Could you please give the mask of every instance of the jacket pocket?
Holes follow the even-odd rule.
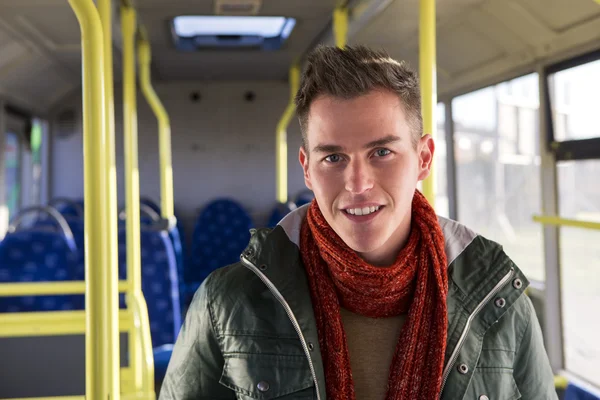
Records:
[[[234,391],[238,399],[265,399],[306,400],[315,398],[314,385],[306,357],[293,355],[251,354],[234,353],[225,355],[225,360],[220,383]]]
[[[489,399],[490,400],[511,400],[520,399],[521,395],[514,379],[513,374],[513,370],[508,368],[481,367],[477,367],[473,375],[466,393],[463,399],[468,400],[474,399],[479,400]]]

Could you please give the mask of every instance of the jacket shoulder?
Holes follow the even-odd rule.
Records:
[[[482,235],[456,221],[440,217],[439,221],[444,235],[449,277],[461,290],[466,295],[475,291],[483,285],[492,287],[512,268],[516,274],[522,281],[525,287],[530,283],[516,264],[505,252],[501,244]]]

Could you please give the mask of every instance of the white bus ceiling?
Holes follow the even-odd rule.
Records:
[[[600,37],[600,7],[592,0],[514,0],[439,0],[437,4],[438,25],[437,29],[438,93],[440,98],[529,70],[534,70],[536,63],[565,58],[596,46]],[[291,61],[311,47],[320,36],[329,30],[334,0],[263,0],[259,15],[279,15],[296,18],[297,22],[293,32],[280,51],[264,52],[224,50],[180,53],[173,46],[169,28],[170,19],[175,16],[190,14],[201,15],[214,13],[214,0],[143,0],[135,3],[140,19],[148,29],[153,53],[153,79],[157,81],[198,80],[224,81],[241,80],[285,80]],[[0,4],[0,92],[6,98],[41,113],[47,113],[59,106],[64,96],[79,90],[81,61],[79,26],[67,2],[62,0],[4,0]],[[395,57],[408,60],[414,67],[418,67],[418,0],[395,0],[356,35],[348,43],[360,43],[383,47]],[[114,29],[115,63],[115,79],[120,80],[120,30]]]

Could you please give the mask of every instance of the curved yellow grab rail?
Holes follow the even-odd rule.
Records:
[[[119,323],[118,314],[119,310],[118,297],[118,257],[117,184],[115,146],[114,97],[112,25],[112,0],[97,0],[97,5],[103,29],[104,53],[104,71],[106,132],[107,132],[105,152],[107,166],[105,170],[106,176],[106,191],[105,198],[108,205],[108,213],[106,217],[107,228],[105,232],[107,243],[106,255],[109,260],[104,289],[107,294],[108,301],[104,309],[106,322],[103,335],[108,340],[108,347],[111,354],[105,367],[110,380],[107,384],[111,395],[111,400],[119,400],[121,392],[120,381],[120,352]]]
[[[437,104],[436,59],[436,11],[435,0],[420,0],[419,45],[419,52],[420,58],[419,63],[422,104],[423,130],[423,134],[430,134],[435,140],[437,137],[437,123],[435,115]],[[435,209],[435,191],[434,168],[432,163],[430,174],[423,182],[423,194]]]
[[[342,49],[346,47],[348,35],[349,21],[349,11],[347,7],[336,7],[333,14],[333,29],[335,38],[336,46]]]
[[[173,178],[171,144],[171,129],[169,117],[163,105],[152,86],[150,74],[151,55],[151,51],[147,36],[144,30],[140,29],[138,44],[139,81],[143,93],[147,101],[154,113],[159,123],[160,174],[161,190],[161,209],[162,217],[174,224],[174,209]]]
[[[110,267],[110,260],[107,256],[108,245],[106,231],[108,227],[106,221],[111,208],[106,200],[106,174],[107,162],[104,150],[107,144],[104,75],[104,56],[102,26],[98,12],[92,0],[68,0],[79,22],[82,42],[83,104],[84,183],[84,200],[86,205],[84,213],[85,228],[86,318],[86,400],[104,400],[110,397],[108,385],[109,380],[108,371],[104,366],[110,363],[111,350],[103,328],[106,324],[106,315],[103,310],[109,300],[104,289],[106,282],[106,273]]]
[[[287,128],[295,112],[295,107],[294,98],[299,88],[300,74],[300,65],[294,64],[290,69],[289,75],[290,91],[290,97],[289,102],[280,120],[277,125],[276,138],[276,193],[278,202],[284,204],[288,202],[288,190],[287,169],[288,165],[287,154],[288,150],[287,143]]]
[[[600,222],[589,221],[585,221],[572,219],[568,219],[555,216],[534,216],[533,219],[535,221],[541,223],[545,225],[551,225],[569,227],[573,227],[587,229],[596,230],[600,230]]]

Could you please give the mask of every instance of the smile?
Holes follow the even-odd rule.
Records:
[[[344,211],[349,214],[351,215],[355,215],[359,216],[368,215],[374,213],[380,209],[380,206],[373,206],[369,207],[357,208],[345,209]]]

